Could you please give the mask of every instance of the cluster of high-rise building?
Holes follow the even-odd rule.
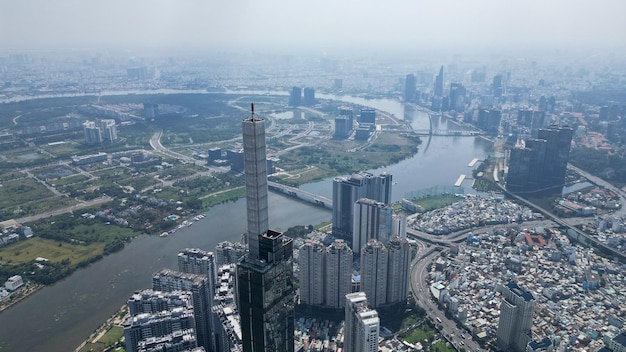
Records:
[[[408,292],[408,280],[410,256],[410,252],[408,240],[402,237],[394,237],[386,244],[375,239],[369,240],[367,244],[360,250],[360,291],[365,292],[372,307],[377,308],[397,304],[402,304],[406,303]]]
[[[111,143],[115,142],[118,138],[116,127],[116,123],[114,119],[101,119],[97,121],[85,121],[83,124],[83,129],[85,137],[85,141],[87,145],[99,145],[105,143]]]
[[[336,309],[344,309],[345,295],[352,292],[353,253],[351,248],[342,240],[335,240],[331,245],[326,246],[318,240],[307,240],[300,250],[299,262],[300,268],[299,276],[300,288],[300,302],[304,304]]]
[[[315,91],[313,87],[307,87],[303,89],[299,87],[293,87],[290,93],[289,106],[295,107],[300,106],[312,106],[316,104]]]
[[[129,307],[152,307],[144,310],[131,308],[131,317],[125,325],[128,351],[139,351],[174,343],[182,349],[200,348],[209,351],[293,351],[296,293],[293,269],[293,240],[269,228],[269,214],[264,120],[256,116],[254,112],[242,122],[244,167],[246,183],[247,228],[245,245],[225,242],[216,246],[216,255],[197,249],[184,249],[178,255],[178,271],[164,269],[153,275],[152,290],[138,293],[129,300]],[[377,176],[363,172],[334,181],[334,197],[337,210],[333,212],[333,231],[348,241],[337,239],[328,246],[310,239],[300,250],[300,301],[305,304],[335,309],[344,309],[349,319],[346,329],[349,340],[344,342],[344,350],[361,351],[367,345],[368,351],[377,349],[379,324],[377,314],[372,308],[406,302],[408,286],[409,245],[405,237],[406,220],[394,214],[390,206],[392,176],[387,174]],[[361,111],[361,118],[368,121],[375,118],[375,111]],[[167,328],[149,328],[150,324],[166,324]],[[366,296],[371,298],[367,304]]]
[[[382,174],[378,176],[365,172],[360,172],[354,174],[347,178],[340,177],[333,180],[333,200],[332,231],[335,236],[351,240],[353,235],[354,219],[354,209],[356,201],[363,198],[366,198],[389,205],[391,198],[392,175],[388,174]]]
[[[530,138],[519,142],[509,153],[508,171],[506,179],[506,186],[509,191],[524,194],[540,192],[559,192],[565,181],[565,176],[573,132],[570,127],[549,126],[545,129],[539,129],[537,138]]]
[[[166,346],[178,346],[171,350],[193,349],[200,347],[206,351],[214,351],[214,343],[213,328],[211,322],[211,309],[213,302],[215,270],[214,254],[196,249],[185,249],[178,254],[179,271],[164,269],[154,274],[152,280],[152,289],[139,292],[133,295],[128,302],[130,317],[124,326],[124,331],[127,351],[150,351],[162,349]]]

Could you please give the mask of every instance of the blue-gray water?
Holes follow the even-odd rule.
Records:
[[[226,240],[237,241],[245,228],[245,200],[240,200],[211,208],[205,219],[167,238],[145,237],[136,239],[122,251],[109,256],[85,269],[78,271],[68,278],[52,286],[44,288],[19,304],[0,314],[0,351],[71,351],[123,304],[134,291],[150,287],[152,273],[164,267],[175,268],[178,249],[189,247],[196,247],[212,251],[218,242]],[[474,158],[483,159],[490,153],[491,143],[479,137],[433,137],[429,142],[426,136],[418,153],[413,157],[391,166],[371,171],[378,173],[386,171],[393,174],[394,180],[392,198],[397,201],[409,192],[443,184],[451,186],[461,173],[471,176],[471,169],[467,165]],[[315,224],[330,220],[331,212],[270,193],[270,223],[272,228],[284,230],[291,226]],[[385,99],[375,100],[347,97],[335,97],[342,100],[383,110],[409,121],[414,129],[428,129],[428,114],[404,106],[396,101]],[[301,188],[329,197],[332,195],[331,178],[323,181],[306,185]],[[436,129],[445,129],[448,123],[445,118],[435,117],[434,124]],[[471,185],[471,179],[462,184],[468,190]],[[323,98],[335,98],[330,96],[319,96]]]

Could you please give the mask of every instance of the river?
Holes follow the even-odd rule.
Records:
[[[122,306],[134,291],[151,287],[151,274],[162,268],[176,268],[176,257],[179,250],[188,247],[194,247],[212,251],[217,243],[226,240],[237,241],[245,229],[245,199],[213,207],[207,214],[206,218],[166,238],[152,237],[141,237],[132,241],[123,251],[113,254],[53,285],[42,289],[15,306],[0,314],[0,351],[64,352],[73,350],[103,322]],[[491,151],[491,142],[479,137],[424,137],[424,141],[416,155],[397,164],[370,171],[375,173],[390,172],[394,180],[392,198],[395,202],[410,192],[438,185],[452,185],[461,173],[471,176],[471,169],[467,165],[473,158],[484,159]],[[330,212],[270,192],[270,224],[274,229],[285,230],[290,226],[316,224],[332,219]],[[429,129],[428,114],[389,99],[366,100],[361,98],[318,95],[319,98],[339,100],[375,108],[405,119],[415,129]],[[302,186],[306,190],[332,198],[332,178]],[[437,129],[446,129],[449,122],[443,117],[433,116],[433,126]],[[472,180],[466,180],[463,185],[468,191]],[[248,94],[251,92],[232,92],[239,94]]]
[[[134,291],[151,287],[151,275],[162,268],[177,268],[177,254],[180,249],[191,247],[212,251],[218,242],[239,240],[246,227],[245,199],[212,207],[206,218],[165,238],[155,236],[138,238],[121,250],[55,284],[41,290],[0,314],[0,351],[61,352],[73,351],[82,341],[124,304]],[[285,230],[290,226],[316,224],[330,220],[331,212],[270,192],[270,224],[273,229]]]

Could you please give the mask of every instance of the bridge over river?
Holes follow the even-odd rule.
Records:
[[[268,181],[268,189],[291,197],[299,199],[317,206],[332,210],[332,200],[325,197],[308,192],[298,188],[285,185],[270,181]]]
[[[460,130],[440,129],[432,129],[427,130],[412,130],[415,134],[423,136],[450,136],[467,137],[471,137],[485,135],[485,132],[481,131]]]

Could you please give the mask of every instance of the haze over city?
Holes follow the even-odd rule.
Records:
[[[623,19],[626,3],[619,0],[582,1],[554,0],[507,1],[487,0],[458,1],[454,0],[432,1],[391,0],[385,2],[369,0],[332,1],[292,1],[286,0],[252,1],[147,0],[129,1],[27,0],[23,1],[5,1],[0,12],[1,50],[48,50],[53,49],[76,50],[196,50],[206,52],[255,50],[271,53],[290,53],[303,51],[321,54],[346,53],[361,51],[380,54],[413,52],[428,55],[434,50],[454,53],[471,52],[477,54],[495,53],[502,50],[531,51],[571,51],[602,50],[594,54],[624,54],[626,42],[626,25]]]
[[[626,1],[622,0],[388,0],[222,0],[4,0],[0,12],[0,352],[153,352],[160,351],[219,352],[476,352],[626,352]]]

